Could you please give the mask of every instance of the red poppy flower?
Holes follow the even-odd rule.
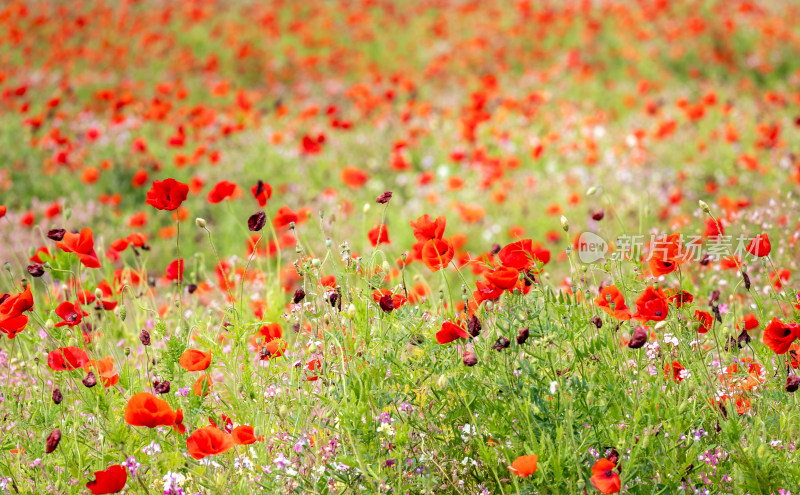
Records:
[[[173,281],[178,280],[183,281],[184,263],[184,259],[179,259],[173,261],[168,265],[165,276],[169,280]]]
[[[713,324],[714,319],[710,313],[704,311],[696,310],[694,316],[695,320],[697,320],[700,324],[696,332],[703,334],[708,332],[711,328]]]
[[[154,181],[152,186],[147,195],[146,203],[157,209],[171,211],[175,210],[186,200],[189,190],[189,186],[170,178],[163,181]]]
[[[373,299],[375,302],[380,304],[382,299],[388,296],[392,302],[392,309],[397,309],[404,305],[407,301],[406,297],[401,294],[393,294],[390,290],[386,289],[378,289],[373,292]]]
[[[648,265],[653,276],[657,277],[671,273],[677,269],[679,264],[682,260],[682,242],[679,233],[674,233],[668,236],[654,240],[650,247],[650,256],[648,260]]]
[[[756,317],[753,313],[746,314],[743,319],[745,330],[751,330],[759,327],[760,324]]]
[[[118,493],[124,489],[128,476],[127,471],[122,465],[111,465],[107,470],[94,472],[95,480],[89,482],[85,485],[94,495]]]
[[[422,248],[422,260],[427,267],[432,271],[437,271],[445,267],[450,263],[454,256],[454,249],[452,245],[449,241],[437,238],[426,241]]]
[[[595,304],[608,314],[619,320],[627,321],[632,318],[630,311],[626,305],[625,300],[623,295],[616,286],[613,285],[604,287],[600,292],[599,296],[594,300]]]
[[[211,353],[192,349],[188,349],[180,356],[179,365],[188,371],[201,371],[205,370],[210,366],[211,360]]]
[[[461,339],[468,338],[469,334],[460,326],[448,321],[443,323],[440,331],[436,333],[436,339],[439,344],[446,344],[461,338]]]
[[[83,368],[85,364],[89,362],[89,358],[85,351],[76,347],[62,347],[52,351],[48,355],[48,366],[55,371],[71,371],[77,369]]]
[[[763,333],[763,341],[771,350],[777,354],[785,354],[790,348],[794,340],[800,337],[800,324],[785,323],[774,317],[772,321],[768,324]]]
[[[256,185],[251,188],[251,192],[254,197],[258,202],[260,207],[266,206],[267,202],[271,197],[272,193],[272,188],[269,184],[259,180]]]
[[[7,335],[9,339],[13,339],[19,333],[24,330],[30,318],[22,313],[32,309],[34,304],[29,283],[23,292],[12,296],[7,294],[0,295],[0,326],[0,330]]]
[[[280,228],[290,224],[291,222],[298,223],[298,215],[286,206],[282,206],[277,212],[273,220],[273,224],[275,228]]]
[[[269,324],[262,326],[258,332],[250,339],[250,344],[254,347],[259,348],[263,345],[273,340],[280,339],[282,338],[282,326],[278,323],[269,323]]]
[[[215,185],[209,192],[207,195],[207,201],[212,204],[216,204],[233,195],[236,189],[236,184],[223,180]]]
[[[662,321],[667,318],[668,310],[668,304],[665,296],[660,289],[656,289],[652,286],[648,286],[640,297],[637,299],[636,304],[637,312],[632,316],[636,319],[643,322],[651,321]]]
[[[483,273],[486,280],[498,288],[505,290],[510,290],[515,286],[519,280],[519,273],[518,269],[502,266],[494,270]]]
[[[706,228],[703,235],[704,237],[713,238],[717,238],[724,235],[724,229],[722,221],[719,219],[715,220],[709,217],[706,222]]]
[[[479,280],[476,283],[476,291],[473,292],[473,297],[477,306],[488,300],[494,300],[501,296],[504,291],[490,283]]]
[[[187,449],[189,454],[196,459],[202,459],[208,456],[222,454],[232,448],[234,444],[234,440],[232,436],[212,426],[207,426],[196,430],[187,438]]]
[[[235,444],[240,445],[248,445],[264,439],[263,435],[257,438],[254,434],[254,427],[247,425],[242,425],[233,429],[231,435]]]
[[[514,474],[523,478],[527,477],[535,473],[537,469],[538,459],[537,455],[527,455],[519,457],[512,462],[510,469]]]
[[[617,473],[613,471],[615,467],[614,463],[604,458],[597,461],[592,468],[592,476],[590,480],[593,486],[599,491],[604,494],[609,494],[618,493],[621,488],[621,481]]]
[[[675,382],[680,383],[684,378],[682,373],[685,369],[676,359],[670,364],[665,365],[664,373],[666,380],[672,378]]]
[[[97,255],[94,249],[93,234],[92,230],[88,228],[83,228],[79,234],[74,234],[67,231],[61,241],[56,242],[56,247],[66,252],[70,252],[76,254],[83,265],[89,268],[100,268],[101,266]]]
[[[364,171],[358,168],[350,166],[346,166],[341,170],[340,178],[343,183],[352,189],[358,189],[366,183],[370,176]]]
[[[368,231],[368,238],[372,246],[375,247],[379,244],[391,244],[389,237],[386,225],[380,225],[373,228]]]
[[[547,264],[550,260],[550,252],[542,247],[539,243],[533,243],[531,239],[526,239],[509,244],[500,250],[498,257],[503,266],[514,268],[521,271],[533,267],[534,263],[541,265]]]
[[[83,311],[79,303],[77,302],[72,302],[64,301],[55,309],[55,313],[64,320],[55,324],[56,327],[68,326],[73,327],[81,323],[83,316],[88,316],[88,313]]]
[[[193,385],[192,389],[194,394],[199,397],[207,396],[213,386],[213,382],[210,376],[206,372],[198,378]]]
[[[693,300],[693,295],[686,291],[681,291],[671,290],[667,296],[667,292],[665,292],[668,301],[675,303],[676,307],[679,308],[683,307],[684,305],[691,304]]]
[[[442,239],[446,224],[446,219],[444,216],[440,216],[433,220],[431,219],[429,215],[425,214],[417,219],[416,221],[410,221],[410,226],[412,227],[415,238],[421,242],[426,242],[432,239]]]
[[[768,237],[766,233],[764,233],[757,236],[753,239],[751,241],[746,248],[747,252],[752,255],[758,257],[765,257],[769,255],[771,251],[771,244]]]
[[[158,398],[152,394],[147,392],[140,392],[131,397],[126,406],[124,417],[126,423],[132,426],[141,426],[152,428],[159,426],[170,426],[181,423],[182,417],[182,412],[173,410],[166,401]]]

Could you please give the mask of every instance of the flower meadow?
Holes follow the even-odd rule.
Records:
[[[796,288],[800,230],[800,5],[791,1],[717,0],[440,0],[170,1],[139,0],[9,1],[0,3],[0,491],[11,494],[228,494],[277,493],[350,494],[799,494],[800,302]]]

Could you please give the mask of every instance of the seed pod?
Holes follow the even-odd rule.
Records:
[[[56,405],[60,404],[63,400],[63,395],[59,388],[57,387],[53,390],[52,395],[52,400]]]
[[[49,454],[55,451],[59,444],[61,437],[61,433],[59,429],[54,429],[46,439],[46,453]]]
[[[266,214],[260,210],[254,214],[249,217],[248,222],[248,227],[250,231],[257,232],[263,229],[266,224]]]
[[[278,413],[281,418],[286,418],[289,414],[289,408],[285,405],[281,405],[279,408]]]
[[[464,351],[462,358],[463,364],[468,367],[471,367],[477,364],[478,360],[475,354],[469,351]]]
[[[646,330],[641,326],[637,325],[629,342],[628,347],[632,349],[638,349],[644,346],[644,345],[648,340],[648,335]]]
[[[89,371],[86,376],[82,381],[82,383],[85,387],[90,388],[94,387],[97,383],[96,375],[92,372],[94,371]]]
[[[139,338],[142,344],[146,346],[150,346],[151,344],[151,340],[149,332],[145,329],[142,329]]]

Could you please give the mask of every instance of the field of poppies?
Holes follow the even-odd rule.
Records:
[[[222,1],[178,0],[9,1],[0,3],[0,491],[12,494],[482,494],[800,494],[800,302],[795,282],[800,256],[800,4],[789,0],[318,0]]]

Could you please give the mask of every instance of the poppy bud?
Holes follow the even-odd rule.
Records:
[[[745,271],[742,271],[742,275],[744,283],[745,288],[749,291],[751,287],[751,281],[748,275]]]
[[[381,309],[385,312],[389,313],[394,310],[394,306],[393,299],[391,294],[386,294],[380,298],[379,305]]]
[[[469,320],[467,326],[468,333],[473,337],[479,337],[482,327],[481,323],[477,316],[473,315]]]
[[[355,305],[351,303],[348,307],[347,310],[347,317],[352,320],[355,317],[356,313],[356,309]]]
[[[57,387],[53,390],[52,395],[52,399],[55,404],[60,404],[63,400],[63,395],[59,388]]]
[[[710,213],[710,208],[708,204],[704,201],[703,200],[699,200],[698,203],[701,210],[706,213]]]
[[[94,387],[97,383],[96,375],[92,372],[94,371],[89,371],[86,376],[82,381],[82,383],[85,387],[90,388]]]
[[[462,358],[463,364],[468,367],[471,367],[477,364],[478,360],[475,354],[469,351],[464,351]]]
[[[598,191],[598,187],[596,186],[592,186],[586,191],[586,195],[589,196],[591,196],[595,195]]]
[[[526,328],[520,329],[518,333],[518,335],[516,339],[518,345],[522,345],[525,344],[529,337],[529,329],[527,326]]]
[[[55,326],[55,322],[51,319],[49,319],[45,321],[45,326],[46,330],[51,331],[53,330]]]
[[[43,276],[45,272],[44,267],[40,264],[34,263],[27,266],[27,270],[30,275],[37,278]]]
[[[502,336],[497,339],[497,341],[492,346],[491,348],[498,351],[499,352],[503,349],[509,348],[510,344],[510,340]]]
[[[392,196],[392,192],[391,191],[387,191],[378,196],[377,200],[376,198],[376,203],[381,204],[386,204],[391,200]]]
[[[370,209],[370,205],[368,204],[364,204],[362,211],[363,213],[367,213]]]
[[[207,224],[206,220],[202,218],[198,217],[195,220],[196,225],[198,228],[205,229]]]
[[[595,315],[594,317],[590,319],[590,322],[595,325],[598,329],[602,328],[603,323],[601,318],[599,316]]]
[[[117,309],[120,320],[124,322],[127,316],[127,311],[125,306],[119,306]]]
[[[293,299],[293,304],[297,304],[302,301],[305,297],[306,296],[305,292],[301,289],[299,289],[295,291]]]
[[[168,381],[164,381],[162,382],[156,382],[153,387],[156,394],[164,394],[169,393],[170,389],[170,382]]]
[[[187,291],[189,294],[193,294],[198,288],[199,287],[195,284],[188,284],[187,287]]]
[[[632,349],[638,349],[644,346],[648,339],[647,331],[641,326],[637,325],[629,342],[628,347]]]
[[[785,389],[788,392],[792,393],[796,391],[800,388],[800,376],[792,374],[787,377]]]
[[[46,453],[50,454],[58,447],[61,437],[61,433],[59,429],[54,429],[51,433],[46,440]]]
[[[285,405],[281,405],[279,408],[278,413],[281,418],[286,418],[289,414],[289,408]]]
[[[248,222],[248,226],[250,231],[256,232],[262,230],[266,223],[267,217],[264,211],[259,211],[249,217]]]
[[[718,290],[714,290],[711,295],[709,299],[709,306],[713,306],[713,303],[717,302],[719,299],[720,295],[720,291]]]
[[[145,329],[143,329],[140,334],[139,338],[141,343],[146,346],[150,346],[151,345],[151,341],[149,332]]]
[[[444,389],[447,385],[449,381],[447,377],[448,376],[442,375],[437,379],[437,387],[440,389]]]
[[[604,210],[601,208],[593,213],[592,215],[592,219],[596,221],[601,221],[604,217]]]
[[[493,255],[497,255],[502,249],[502,247],[500,244],[494,243],[492,247],[491,252]]]
[[[699,263],[700,263],[701,266],[708,266],[711,260],[711,256],[709,254],[705,254]]]
[[[568,220],[565,216],[561,216],[561,217],[560,221],[562,230],[564,230],[564,232],[568,232],[569,230],[569,224]]]

